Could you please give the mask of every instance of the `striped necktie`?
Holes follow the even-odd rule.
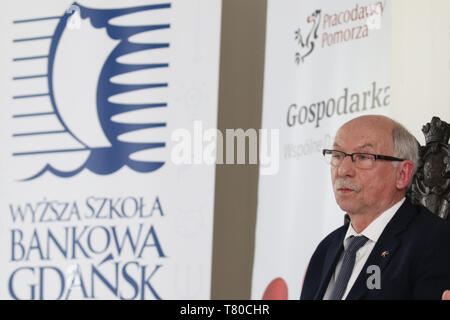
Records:
[[[348,282],[352,273],[354,267],[356,256],[356,252],[366,243],[368,239],[364,236],[351,236],[349,240],[349,244],[347,248],[344,252],[341,269],[337,278],[333,289],[329,299],[332,300],[341,300],[343,295],[346,290]]]

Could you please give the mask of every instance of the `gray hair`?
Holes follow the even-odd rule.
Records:
[[[394,121],[394,126],[392,132],[394,148],[394,157],[405,159],[412,161],[414,165],[414,173],[415,173],[419,164],[419,144],[417,140],[404,126],[399,123]]]

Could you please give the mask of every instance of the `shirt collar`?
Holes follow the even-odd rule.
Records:
[[[392,218],[405,200],[405,196],[403,198],[381,214],[373,221],[359,234],[354,230],[354,229],[350,222],[348,227],[347,232],[344,239],[344,247],[346,248],[347,244],[347,240],[352,236],[364,235],[366,237],[371,241],[376,242],[387,225]]]

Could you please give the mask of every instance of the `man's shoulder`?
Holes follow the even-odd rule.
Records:
[[[342,242],[345,235],[347,231],[349,225],[345,224],[330,233],[321,241],[317,247],[317,249],[321,249],[329,247],[332,244],[334,244],[338,242]]]
[[[450,223],[446,221],[434,214],[429,210],[425,207],[421,205],[416,205],[410,204],[409,210],[414,210],[416,214],[415,215],[408,227],[412,233],[420,237],[425,241],[427,239],[432,242],[437,240],[440,241],[448,241],[448,245],[450,245]]]
[[[435,214],[433,214],[430,210],[425,207],[421,205],[415,205],[411,204],[411,205],[417,213],[413,222],[415,226],[426,229],[429,231],[435,231],[439,230],[446,231],[450,234],[450,223],[439,217]]]

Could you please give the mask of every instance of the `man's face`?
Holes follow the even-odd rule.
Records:
[[[350,214],[379,214],[387,209],[395,203],[394,199],[397,191],[396,186],[396,169],[390,161],[376,160],[373,169],[362,169],[356,168],[350,157],[345,157],[344,161],[337,167],[331,167],[331,173],[334,192],[336,200],[341,209]],[[359,152],[393,156],[392,126],[388,123],[381,121],[373,121],[360,119],[356,119],[345,124],[337,133],[333,149],[343,151],[347,153]]]

